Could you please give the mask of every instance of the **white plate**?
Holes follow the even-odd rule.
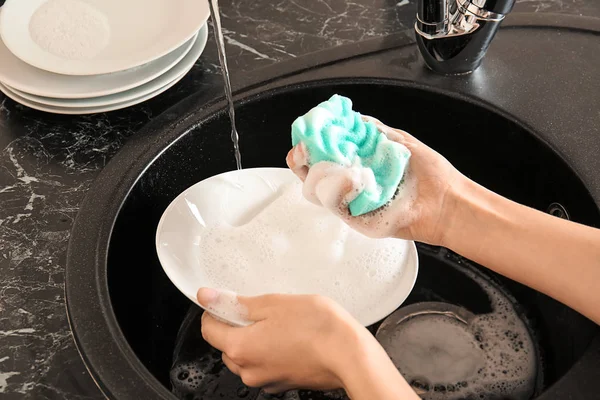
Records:
[[[244,238],[256,236],[243,230],[243,226],[262,210],[281,195],[283,187],[301,184],[289,169],[275,168],[256,168],[229,172],[208,178],[187,189],[170,204],[162,216],[157,229],[156,238],[157,255],[167,276],[184,295],[197,304],[196,293],[200,287],[217,285],[211,276],[211,269],[225,267],[220,264],[225,262],[230,273],[231,287],[214,287],[223,290],[242,292],[246,295],[254,295],[278,291],[290,293],[310,293],[328,296],[338,301],[363,325],[368,326],[388,316],[404,302],[414,286],[418,270],[418,256],[414,242],[391,239],[369,239],[346,227],[341,220],[324,209],[313,205],[302,198],[299,186],[294,188],[302,200],[289,206],[291,213],[302,213],[303,222],[308,218],[325,227],[325,231],[346,232],[340,241],[332,240],[332,244],[341,246],[342,253],[352,257],[356,254],[365,255],[383,240],[394,241],[394,255],[399,262],[391,268],[401,272],[390,280],[384,280],[374,272],[368,278],[365,267],[372,264],[358,262],[353,264],[358,273],[351,279],[347,265],[314,261],[314,254],[326,254],[308,244],[308,248],[299,249],[287,247],[277,238],[264,239],[266,247],[276,252],[274,243],[279,243],[286,259],[293,253],[294,260],[300,259],[302,280],[287,281],[287,288],[279,290],[280,284],[291,272],[282,272],[281,265],[266,265],[259,271],[252,271],[242,265],[230,265],[225,258],[202,266],[202,258],[199,254],[203,231],[222,225],[237,227]],[[353,302],[340,300],[340,289],[356,281],[357,275],[360,280],[359,299]],[[218,309],[210,312],[234,325],[243,324],[238,316],[235,321],[230,310]],[[265,287],[241,288],[234,287],[252,281],[258,286]],[[315,236],[315,243],[326,243],[331,236],[325,233],[325,240],[318,241],[319,234]],[[326,293],[314,293],[319,287],[325,288]],[[261,242],[247,248],[259,248]],[[211,238],[219,237],[211,230]],[[236,234],[229,230],[224,235]],[[326,282],[322,287],[315,282]],[[242,258],[250,254],[242,252]],[[234,253],[232,248],[226,254]]]
[[[79,115],[92,114],[117,110],[132,106],[141,103],[158,95],[169,89],[182,79],[192,67],[191,65],[186,71],[164,86],[152,92],[138,98],[110,105],[105,106],[78,108],[52,106],[35,102],[24,98],[19,95],[10,88],[0,82],[0,91],[13,100],[21,104],[36,110],[57,114],[72,115]]]
[[[91,98],[79,99],[59,99],[33,95],[19,90],[4,82],[4,86],[7,86],[10,91],[22,98],[36,103],[55,107],[68,108],[82,108],[103,107],[122,103],[140,98],[163,87],[177,78],[183,73],[189,71],[203,51],[206,43],[206,35],[200,35],[190,50],[182,60],[162,75],[143,85],[126,91],[110,95]],[[206,33],[206,27],[203,32]]]
[[[205,24],[196,36],[174,51],[158,59],[140,67],[116,73],[94,76],[72,76],[56,74],[33,67],[14,56],[0,39],[0,81],[20,91],[39,96],[63,99],[75,99],[105,96],[135,88],[148,82],[163,74],[183,59],[195,43],[200,40],[205,46],[209,32]]]
[[[137,67],[163,56],[181,46],[193,36],[207,20],[209,16],[208,0],[7,0],[0,15],[0,35],[6,46],[16,56],[32,66],[55,73],[69,75],[95,75],[112,73]]]

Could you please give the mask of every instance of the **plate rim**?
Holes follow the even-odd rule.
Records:
[[[95,114],[119,110],[140,104],[157,96],[165,92],[176,84],[193,68],[193,63],[187,70],[163,86],[154,91],[142,96],[126,101],[110,105],[93,107],[80,108],[58,107],[38,103],[22,98],[17,94],[13,92],[2,83],[0,81],[0,91],[12,100],[24,106],[35,110],[53,114],[70,115],[82,115]]]
[[[191,50],[196,42],[200,37],[204,42],[205,47],[208,40],[208,28],[206,22],[197,33],[198,34],[183,45],[187,47],[176,59],[157,71],[140,80],[136,80],[124,85],[113,85],[113,88],[98,90],[92,92],[73,94],[68,93],[68,91],[61,92],[42,90],[23,81],[16,80],[8,75],[3,73],[0,79],[4,84],[23,92],[42,97],[48,97],[58,99],[83,99],[93,97],[107,96],[119,93],[128,90],[134,89],[151,81],[166,73],[176,65],[180,63]],[[132,70],[127,70],[112,74],[100,75],[94,77],[78,76],[71,77],[80,80],[103,78],[111,79],[120,74],[131,74]],[[4,44],[0,42],[0,45],[4,46],[7,52],[26,68],[32,68],[42,74],[48,74],[47,79],[52,79],[54,73],[38,69],[25,63],[12,54]],[[178,51],[182,47],[179,47],[172,52],[162,57],[166,57],[174,52]],[[0,15],[2,11],[0,7]],[[144,68],[144,65],[139,68]]]
[[[238,170],[229,170],[203,179],[188,187],[180,193],[171,201],[162,214],[156,229],[155,238],[155,248],[161,267],[173,285],[185,296],[191,301],[206,311],[209,311],[197,301],[195,294],[187,293],[184,289],[173,276],[172,270],[166,267],[163,256],[161,258],[161,247],[159,241],[161,236],[162,228],[168,214],[183,197],[191,190],[198,185],[210,179],[214,179],[218,177],[234,173]],[[385,311],[384,315],[378,315],[364,321],[361,321],[353,315],[353,317],[362,325],[366,327],[370,326],[384,319],[391,314],[401,306],[412,292],[415,286],[419,271],[419,258],[417,248],[415,242],[411,240],[397,239],[408,243],[408,249],[406,258],[414,260],[411,264],[410,260],[406,264],[407,268],[402,273],[403,278],[399,283],[407,285],[408,290],[398,297],[398,303],[393,309]],[[269,167],[255,167],[243,169],[252,171],[261,170],[266,170],[291,171],[287,168]],[[210,312],[234,326],[241,326],[238,324],[229,320],[212,309]]]
[[[6,0],[0,11],[0,38],[12,54],[27,64],[39,69],[56,74],[74,76],[94,76],[121,72],[141,66],[164,56],[178,48],[193,37],[210,18],[210,10],[207,2],[198,2],[201,11],[200,18],[193,24],[190,32],[186,32],[178,39],[158,52],[153,54],[148,53],[142,57],[138,57],[135,61],[117,63],[118,67],[108,67],[103,65],[116,63],[117,60],[71,60],[63,59],[41,49],[37,53],[40,57],[32,56],[30,52],[22,51],[15,45],[8,33],[15,29],[16,23],[6,22],[12,13],[19,14],[19,7],[27,7],[25,0]],[[33,8],[32,14],[49,0],[28,0],[39,4]],[[29,40],[35,47],[39,47],[28,34],[25,40]],[[46,65],[38,60],[46,60]],[[46,59],[53,59],[50,63]]]
[[[192,64],[192,67],[204,51],[207,41],[207,35],[197,35],[196,40],[191,45],[189,49],[180,60],[165,71],[151,80],[141,85],[130,89],[104,96],[100,96],[68,99],[43,96],[39,96],[26,92],[20,90],[1,80],[0,83],[10,91],[20,97],[31,102],[42,105],[52,107],[77,109],[92,108],[98,108],[127,102],[154,92],[161,88],[180,76],[180,74],[175,75],[158,85],[159,80],[181,66],[181,72],[187,69],[186,60],[189,56],[188,62]],[[97,100],[112,96],[116,96],[107,102],[89,105],[85,105],[86,101]],[[133,92],[145,85],[149,87],[135,94],[125,94],[128,92]],[[198,57],[190,56],[195,47],[199,48],[194,53],[199,53]],[[62,102],[71,102],[74,104],[58,104]],[[123,94],[123,98],[118,97]]]

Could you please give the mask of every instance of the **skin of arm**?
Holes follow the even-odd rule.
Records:
[[[368,236],[375,237],[381,235],[381,217],[389,227],[386,236],[419,241],[435,245],[442,245],[500,274],[529,286],[569,306],[595,322],[600,324],[600,230],[557,218],[511,201],[484,188],[464,176],[439,154],[406,132],[389,127],[372,117],[363,117],[368,121],[372,121],[388,138],[407,147],[412,154],[408,171],[418,179],[418,193],[412,211],[412,220],[406,225],[402,209],[395,209],[393,205],[382,212],[356,217],[349,216],[346,194],[356,191],[358,183],[338,170],[322,170],[318,164],[310,168],[305,165],[298,165],[295,161],[309,158],[296,155],[303,150],[297,146],[288,154],[288,165],[304,181],[305,191],[325,207],[336,213],[350,226]],[[343,189],[337,201],[319,199],[319,185],[330,180],[333,173],[341,174],[337,179]]]
[[[245,327],[234,327],[226,324],[206,313],[202,316],[202,335],[207,342],[223,352],[223,361],[231,371],[241,377],[246,386],[261,387],[269,393],[277,393],[296,388],[323,390],[344,388],[353,400],[415,400],[419,398],[395,367],[383,349],[368,330],[361,325],[343,308],[328,298],[311,295],[266,295],[255,297],[236,297],[245,318],[255,323]],[[200,289],[197,298],[205,308],[210,309],[219,303],[219,298],[226,294],[212,289]]]
[[[457,181],[452,189],[444,224],[445,228],[440,244],[494,271],[554,298],[600,324],[600,230],[558,218],[513,202],[484,188],[466,177]]]
[[[287,160],[289,166],[304,183],[305,196],[336,214],[350,226],[369,237],[393,237],[444,246],[498,273],[531,287],[560,301],[600,324],[600,230],[563,220],[515,203],[484,188],[465,177],[439,154],[404,131],[391,128],[367,116],[389,139],[405,145],[411,152],[410,171],[418,180],[418,190],[408,223],[401,210],[390,207],[381,212],[355,217],[350,216],[348,211],[349,193],[355,192],[360,183],[341,168],[309,167],[307,154],[301,145],[290,150]],[[415,400],[419,398],[395,367],[383,349],[371,334],[338,305],[320,296],[269,295],[251,298],[238,297],[240,304],[248,310],[246,317],[255,322],[247,327],[232,327],[214,318],[208,313],[203,314],[202,333],[206,341],[223,352],[223,362],[249,386],[262,387],[270,394],[296,388],[327,390],[343,387],[353,400]],[[206,309],[210,309],[220,292],[202,288],[198,293],[198,300]],[[331,190],[319,190],[324,186],[330,188],[332,181],[339,190],[339,196],[331,196]],[[379,229],[383,220],[386,230]]]
[[[400,374],[381,346],[374,339],[371,344],[364,347],[367,351],[361,351],[354,353],[354,357],[359,357],[355,362],[356,368],[351,368],[340,366],[339,370],[343,387],[350,398],[356,400],[378,399],[383,400],[417,400],[421,398],[416,394],[412,388]]]

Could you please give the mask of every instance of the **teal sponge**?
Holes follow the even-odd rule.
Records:
[[[296,119],[292,125],[292,142],[293,146],[303,143],[307,149],[309,167],[319,162],[328,161],[349,167],[359,162],[362,167],[370,169],[375,177],[377,189],[364,189],[349,205],[351,215],[358,216],[375,210],[387,204],[394,196],[406,170],[411,152],[403,145],[392,141],[379,131],[374,123],[364,121],[359,113],[352,110],[352,101],[348,98],[335,94],[327,101],[323,102],[304,115]]]

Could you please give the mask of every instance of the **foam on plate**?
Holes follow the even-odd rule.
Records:
[[[207,282],[203,282],[204,286],[229,290],[244,295],[256,295],[270,293],[309,294],[326,294],[343,306],[358,319],[368,320],[372,311],[369,306],[397,291],[398,279],[403,272],[409,248],[413,243],[391,239],[371,239],[357,232],[343,223],[340,219],[323,208],[307,202],[303,197],[301,182],[293,182],[281,188],[277,197],[251,219],[238,226],[222,223],[204,227],[195,241],[197,245],[196,255],[198,265],[203,266]]]
[[[50,0],[36,10],[31,19],[29,29],[33,41],[43,49],[54,55],[70,60],[76,60],[91,59],[97,55],[108,45],[110,37],[110,26],[108,18],[100,11],[91,5],[77,0]]]

